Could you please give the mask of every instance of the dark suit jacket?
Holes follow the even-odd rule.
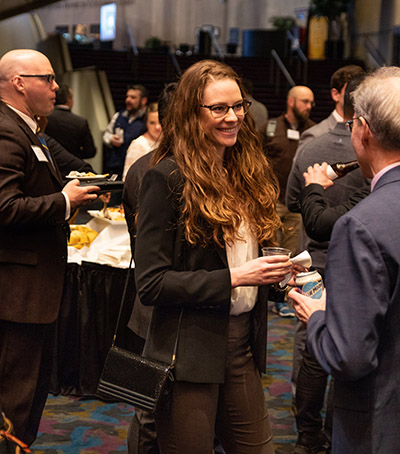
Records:
[[[400,346],[400,166],[390,170],[379,179],[372,193],[336,222],[328,253],[326,280],[327,292],[326,314],[319,310],[311,316],[307,328],[309,346],[324,369],[335,377],[333,436],[333,454],[349,453],[368,454],[400,452],[400,380],[399,376]]]
[[[138,208],[138,200],[139,192],[142,180],[149,168],[153,152],[149,152],[134,163],[129,169],[125,180],[122,198],[126,220],[130,237],[132,255],[134,256],[136,233],[136,216]],[[143,305],[136,293],[136,296],[128,326],[132,331],[143,339],[145,339],[147,334],[148,328],[152,317],[153,307]]]
[[[231,283],[225,248],[221,248],[211,241],[205,248],[199,245],[191,246],[185,241],[183,229],[180,219],[181,207],[180,199],[183,186],[183,180],[174,160],[169,157],[147,172],[143,179],[139,200],[139,209],[135,255],[135,272],[138,295],[143,304],[155,306],[148,339],[146,343],[145,354],[150,357],[170,363],[181,309],[183,307],[183,317],[178,347],[176,367],[176,378],[180,380],[203,383],[224,383],[231,291]],[[258,300],[252,312],[252,325],[250,342],[256,363],[260,371],[264,371],[266,362],[267,294],[266,287],[260,287]]]
[[[60,173],[47,161],[39,160],[32,147],[41,147],[41,143],[29,127],[16,113],[0,102],[0,293],[1,297],[0,312],[0,319],[28,323],[51,323],[56,319],[61,299],[67,258],[66,237],[67,227],[65,221],[66,204],[64,196],[61,194],[62,184]]]
[[[363,187],[339,205],[329,206],[323,187],[318,184],[311,184],[303,188],[300,196],[302,220],[306,232],[309,237],[315,241],[324,242],[330,240],[332,231],[335,223],[339,218],[350,210],[360,201],[370,194],[370,187]]]
[[[56,162],[60,172],[63,178],[68,175],[70,171],[89,172],[95,173],[94,170],[90,164],[81,159],[69,152],[60,144],[53,138],[44,133],[42,135]]]
[[[46,128],[46,133],[52,137],[71,153],[82,159],[90,158],[96,155],[96,150],[91,132],[88,123],[86,119],[73,113],[68,109],[62,107],[56,106],[53,112],[48,118],[48,124]]]

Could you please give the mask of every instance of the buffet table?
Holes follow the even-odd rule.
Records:
[[[108,350],[111,344],[119,309],[126,277],[128,270],[83,261],[81,265],[72,263],[67,265],[67,272],[62,303],[56,328],[51,392],[55,394],[70,394],[84,396],[91,396],[95,394],[97,385]],[[126,327],[131,312],[135,294],[133,274],[127,292],[127,300],[120,324],[122,328],[118,334],[118,345],[135,351],[135,341],[133,333]]]
[[[79,251],[69,247],[69,258],[60,313],[57,321],[53,353],[53,370],[51,380],[51,392],[55,394],[70,394],[84,396],[94,396],[108,349],[111,345],[128,269],[130,255],[129,240],[125,223],[118,225],[100,222],[97,226],[101,233],[96,239],[97,245],[104,243],[101,253],[92,251]],[[135,295],[134,270],[132,269],[123,312],[120,324],[121,329],[117,337],[117,345],[137,351],[137,338],[126,326],[130,316]],[[105,263],[109,256],[112,264],[116,254],[120,259],[113,266]],[[87,225],[95,226],[99,221],[95,220]],[[105,249],[107,244],[112,251]],[[117,244],[112,240],[118,238]],[[121,245],[125,245],[125,252]]]

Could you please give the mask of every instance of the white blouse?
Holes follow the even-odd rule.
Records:
[[[126,175],[130,167],[140,158],[151,151],[151,150],[155,148],[155,143],[152,139],[146,138],[143,134],[137,138],[137,139],[133,140],[127,150],[124,166],[123,173],[123,182],[125,180]]]
[[[242,238],[241,240],[237,239],[230,245],[226,244],[226,251],[229,268],[239,267],[248,261],[257,258],[259,254],[259,249],[257,241],[246,226],[244,222],[242,222],[239,228],[239,233]],[[231,296],[231,304],[230,315],[239,315],[251,311],[255,305],[258,293],[258,286],[240,286],[232,289]]]

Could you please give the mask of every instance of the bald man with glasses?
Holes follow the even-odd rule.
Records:
[[[20,74],[19,77],[35,78],[39,78],[47,80],[47,81],[49,84],[53,84],[54,81],[55,83],[56,76],[55,78],[55,74],[34,74],[36,75],[28,74]]]
[[[42,412],[47,398],[50,375],[50,348],[53,340],[52,332],[61,302],[67,259],[67,236],[69,232],[67,220],[75,209],[96,199],[99,188],[95,186],[81,187],[76,179],[64,186],[58,167],[46,144],[39,139],[36,118],[49,115],[53,110],[57,85],[53,69],[47,57],[39,52],[27,49],[9,51],[0,60],[0,182],[0,406],[13,423],[16,436],[30,446],[35,440]]]

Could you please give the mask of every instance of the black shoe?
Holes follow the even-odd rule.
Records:
[[[327,438],[323,432],[316,433],[309,433],[307,434],[303,433],[299,433],[297,441],[295,447],[294,454],[320,454],[325,453],[330,448],[330,444]]]

